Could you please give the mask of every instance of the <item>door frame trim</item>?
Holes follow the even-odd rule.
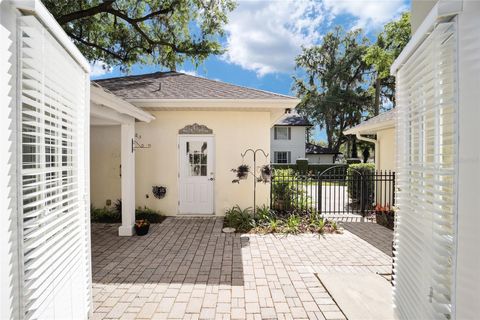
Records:
[[[177,134],[177,150],[176,154],[177,158],[177,192],[176,215],[181,216],[192,216],[207,217],[216,215],[216,198],[215,194],[216,180],[213,181],[213,185],[212,200],[213,211],[211,214],[189,213],[184,213],[180,212],[181,191],[180,176],[181,165],[180,152],[180,142],[181,138],[188,137],[205,137],[212,138],[213,144],[212,152],[214,156],[213,155],[212,161],[212,165],[214,176],[216,176],[216,161],[215,163],[216,155],[216,140],[215,134]]]

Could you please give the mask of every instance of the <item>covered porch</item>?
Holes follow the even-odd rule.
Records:
[[[122,223],[118,230],[118,236],[132,236],[134,233],[133,229],[135,221],[135,122],[149,122],[156,117],[138,108],[108,91],[95,83],[91,83],[90,112],[91,142],[91,178],[91,199],[93,204],[98,207],[108,207],[113,205],[116,200],[121,199],[121,213]],[[96,148],[111,148],[111,157],[104,159],[97,157]],[[96,196],[104,191],[113,196],[105,203],[96,202]],[[116,132],[112,139],[111,135],[102,135],[103,129]]]

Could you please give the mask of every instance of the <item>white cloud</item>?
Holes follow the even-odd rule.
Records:
[[[186,70],[182,69],[177,71],[180,73],[183,73],[189,75],[198,77],[202,77],[199,75],[198,74],[196,70]]]
[[[307,46],[316,42],[321,37],[318,29],[323,20],[322,4],[313,0],[289,0],[267,1],[256,0],[252,1],[240,1],[237,8],[229,15],[229,22],[226,28],[227,34],[227,52],[223,57],[226,61],[238,65],[247,70],[255,71],[259,77],[269,73],[286,72],[292,72],[294,65],[294,57],[300,53],[302,45]]]
[[[349,14],[356,20],[355,27],[359,27],[368,30],[375,29],[381,27],[386,23],[392,20],[402,12],[408,9],[405,0],[324,0],[325,6],[331,13],[334,16],[341,14]]]
[[[310,46],[319,42],[324,32],[332,27],[331,22],[338,15],[344,14],[351,17],[350,21],[346,19],[346,29],[352,26],[364,28],[368,31],[375,30],[394,18],[402,11],[406,9],[405,0],[240,0],[237,7],[229,16],[229,22],[226,27],[227,35],[227,41],[226,46],[228,51],[224,54],[223,59],[244,69],[256,72],[258,76],[274,73],[292,73],[294,66],[294,59],[301,51],[301,46]]]
[[[94,63],[90,63],[91,71],[90,76],[93,77],[98,77],[108,73],[110,73],[114,70],[110,67],[106,66],[106,65],[104,62],[100,61],[95,61]]]

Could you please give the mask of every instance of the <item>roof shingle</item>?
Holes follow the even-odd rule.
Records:
[[[312,125],[308,120],[307,118],[300,115],[294,111],[293,111],[289,113],[285,113],[276,123],[275,121],[275,126],[312,126]]]
[[[296,99],[295,97],[249,88],[209,79],[172,71],[170,72],[158,72],[149,74],[94,80],[99,84],[113,93],[125,99]]]
[[[341,154],[341,152],[336,152],[333,150],[326,147],[324,147],[310,143],[306,143],[306,149],[305,153],[308,154]]]

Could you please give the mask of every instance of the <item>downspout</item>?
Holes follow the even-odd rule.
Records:
[[[374,144],[375,148],[375,152],[374,159],[376,165],[376,169],[378,169],[378,165],[380,164],[380,155],[379,144],[378,140],[362,136],[358,131],[355,135],[358,140],[369,142]],[[378,156],[377,154],[378,152]]]

